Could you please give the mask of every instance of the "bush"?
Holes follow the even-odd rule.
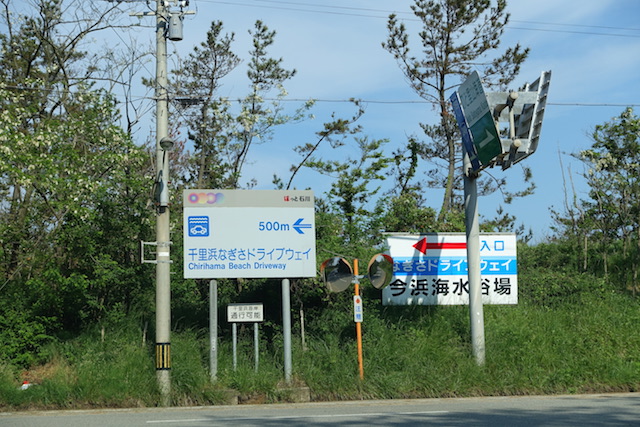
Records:
[[[609,286],[604,279],[585,273],[574,273],[543,268],[538,268],[519,274],[519,302],[526,304],[531,304],[548,308],[559,307],[567,304],[571,305],[579,302],[584,298],[588,298],[592,296],[603,296],[607,293],[611,293],[613,288]]]
[[[24,368],[36,363],[41,363],[46,356],[46,349],[48,344],[54,341],[53,337],[49,335],[46,327],[50,319],[38,316],[34,316],[29,310],[18,306],[5,306],[0,314],[0,363],[4,362],[11,365]]]

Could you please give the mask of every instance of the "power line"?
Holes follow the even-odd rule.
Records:
[[[610,103],[559,103],[547,102],[547,105],[562,106],[588,107],[623,107],[621,108],[630,107],[640,107],[640,104],[636,104],[632,103],[628,104]]]
[[[424,100],[393,100],[371,99],[348,98],[340,99],[325,99],[309,97],[310,98],[262,98],[266,101],[297,102],[307,102],[311,100],[316,103],[351,103],[355,101],[368,104],[401,104],[405,105],[416,104],[431,104],[432,102]],[[582,102],[547,102],[547,105],[566,107],[640,107],[639,103],[616,103],[596,102],[592,103]],[[96,91],[88,90],[72,90],[53,88],[20,86],[0,84],[0,89],[23,91],[31,91],[54,92],[58,94],[67,93],[92,93]],[[155,96],[133,96],[131,100],[138,101],[145,99],[150,100],[154,100]],[[238,103],[244,102],[241,99],[228,99],[229,102]]]
[[[288,1],[268,0],[253,0],[257,2],[280,4],[284,4],[302,6],[309,6],[322,8],[337,9],[351,10],[371,12],[378,12],[388,14],[394,13],[399,14],[404,14],[413,15],[413,12],[402,12],[394,11],[379,9],[363,8],[357,7],[339,6],[322,4],[303,4],[295,2]]]
[[[198,0],[202,2],[269,9],[282,10],[289,10],[299,12],[316,13],[336,15],[352,16],[385,19],[391,14],[413,15],[413,12],[408,12],[389,10],[366,8],[318,4],[304,4],[292,1],[270,0],[253,0],[254,2],[267,3],[266,5],[251,3],[242,3],[218,0]],[[627,34],[603,32],[566,30],[560,29],[523,27],[517,26],[507,25],[506,28],[515,30],[549,32],[602,36],[636,38],[640,38],[640,34]],[[552,26],[603,29],[621,31],[636,31],[640,32],[640,28],[617,27],[613,26],[560,23],[538,21],[516,20],[510,20],[511,23],[542,25]],[[385,15],[373,15],[360,13],[340,12],[340,10],[359,11],[370,13],[380,13]],[[420,22],[420,19],[410,17],[403,20]],[[314,8],[330,9],[324,10],[309,9],[309,7]],[[284,5],[282,6],[272,6],[274,5]]]
[[[352,102],[355,100],[365,104],[432,104],[432,102],[424,100],[370,100],[353,98],[355,99],[317,99],[309,98],[318,103],[347,103]],[[605,103],[563,102],[547,102],[547,105],[566,107],[606,107],[640,107],[640,104],[634,103]],[[309,99],[297,98],[275,99],[264,98],[268,101],[273,101],[277,100],[285,102],[305,102]]]
[[[636,35],[629,34],[611,33],[579,31],[552,29],[536,28],[520,27],[507,25],[506,27],[507,29],[518,30],[536,31],[543,32],[550,32],[572,34],[592,35],[601,36],[624,37],[631,38],[640,38],[640,34]],[[550,25],[555,25],[554,23]]]
[[[413,12],[395,11],[380,9],[354,7],[340,6],[321,4],[302,4],[297,2],[277,0],[252,0],[257,2],[278,4],[282,4],[302,6],[309,6],[322,8],[350,10],[385,13],[386,15],[393,14],[414,15]],[[640,31],[640,28],[630,28],[610,26],[561,23],[556,23],[539,21],[517,20],[510,20],[510,22],[515,23],[543,25],[559,26],[603,29],[629,31]],[[418,21],[418,19],[414,18],[412,20]]]
[[[353,16],[373,18],[377,18],[386,19],[386,16],[374,15],[368,15],[357,13],[337,12],[339,11],[322,10],[304,9],[291,7],[281,6],[277,6],[263,5],[242,3],[226,1],[212,0],[199,0],[202,2],[208,3],[225,4],[237,6],[241,6],[261,8],[279,10],[287,10],[299,12],[319,13],[326,14],[334,15]],[[305,5],[299,5],[302,6],[307,6]]]
[[[563,26],[570,27],[592,28],[605,29],[617,30],[628,31],[640,31],[640,28],[632,28],[620,27],[597,25],[574,24],[566,23],[557,23],[537,21],[515,20],[510,20],[510,22],[526,24],[543,25]]]

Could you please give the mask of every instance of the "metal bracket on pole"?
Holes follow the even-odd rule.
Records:
[[[129,14],[130,16],[141,17],[150,16],[154,16],[157,14],[153,11],[148,11],[146,12],[130,12]]]
[[[292,355],[291,322],[290,283],[290,279],[282,279],[281,283],[282,305],[283,329],[284,364],[285,384],[291,384],[292,378]]]
[[[146,259],[145,256],[145,247],[148,246],[159,246],[158,242],[150,242],[140,241],[140,245],[141,263],[149,263],[153,264],[164,263],[172,263],[172,261],[171,260],[167,261],[159,261],[156,259]],[[170,245],[173,243],[169,241],[170,242],[159,242],[162,244],[166,245]]]
[[[469,157],[472,170],[478,172],[487,167],[501,166],[503,170],[533,154],[537,149],[541,127],[546,105],[551,75],[550,71],[543,72],[533,83],[524,85],[518,91],[485,93],[478,73],[474,71],[450,97],[451,104],[460,130],[464,148]]]
[[[490,92],[485,95],[497,126],[500,131],[500,139],[502,146],[502,153],[494,161],[495,165],[501,166],[503,170],[531,155],[537,150],[541,126],[545,110],[551,76],[551,71],[544,71],[533,83],[524,85],[519,91],[505,92]],[[504,123],[503,127],[501,131],[501,123]]]
[[[139,17],[156,16],[156,12],[154,11],[147,11],[143,12],[130,12],[129,14],[130,16]],[[194,15],[197,13],[194,11],[183,11],[179,12],[179,15]]]

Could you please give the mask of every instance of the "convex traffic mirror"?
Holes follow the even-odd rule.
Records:
[[[347,289],[351,283],[354,275],[351,267],[345,259],[339,257],[335,257],[324,261],[321,265],[320,270],[322,278],[325,284],[331,292],[341,292]]]
[[[393,261],[392,257],[386,254],[378,254],[371,258],[368,267],[368,272],[369,278],[373,286],[377,289],[382,289],[391,283],[393,274]]]
[[[334,292],[341,292],[347,289],[351,283],[354,283],[355,276],[352,267],[345,259],[339,257],[335,257],[327,260],[322,263],[320,269],[322,278],[329,291]],[[388,254],[376,254],[371,259],[368,265],[368,276],[373,286],[377,289],[381,289],[390,284],[393,274],[393,260]]]

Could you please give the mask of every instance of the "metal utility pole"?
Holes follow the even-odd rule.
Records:
[[[537,148],[546,102],[551,75],[550,71],[542,72],[540,77],[531,84],[527,84],[518,92],[497,92],[485,94],[479,75],[474,70],[450,98],[462,139],[464,150],[464,163],[463,167],[469,290],[469,304],[473,352],[478,365],[483,365],[485,361],[485,340],[481,280],[480,245],[478,220],[477,179],[479,172],[485,168],[500,165],[503,170],[531,155]],[[499,126],[500,121],[507,121],[509,125],[509,133],[504,139]]]
[[[210,373],[211,381],[214,382],[217,380],[218,363],[218,285],[217,280],[210,280],[209,285],[209,300],[210,308],[209,312],[210,320],[209,326],[210,330]]]
[[[472,347],[476,362],[481,367],[485,362],[485,341],[483,307],[481,281],[480,244],[480,238],[478,214],[477,185],[477,174],[472,171],[469,156],[465,153],[463,166],[465,215],[466,221],[467,256],[469,292],[469,307]]]
[[[291,322],[290,285],[290,279],[282,279],[281,283],[282,301],[283,332],[284,362],[285,383],[289,384],[291,383],[292,375],[292,369]]]

